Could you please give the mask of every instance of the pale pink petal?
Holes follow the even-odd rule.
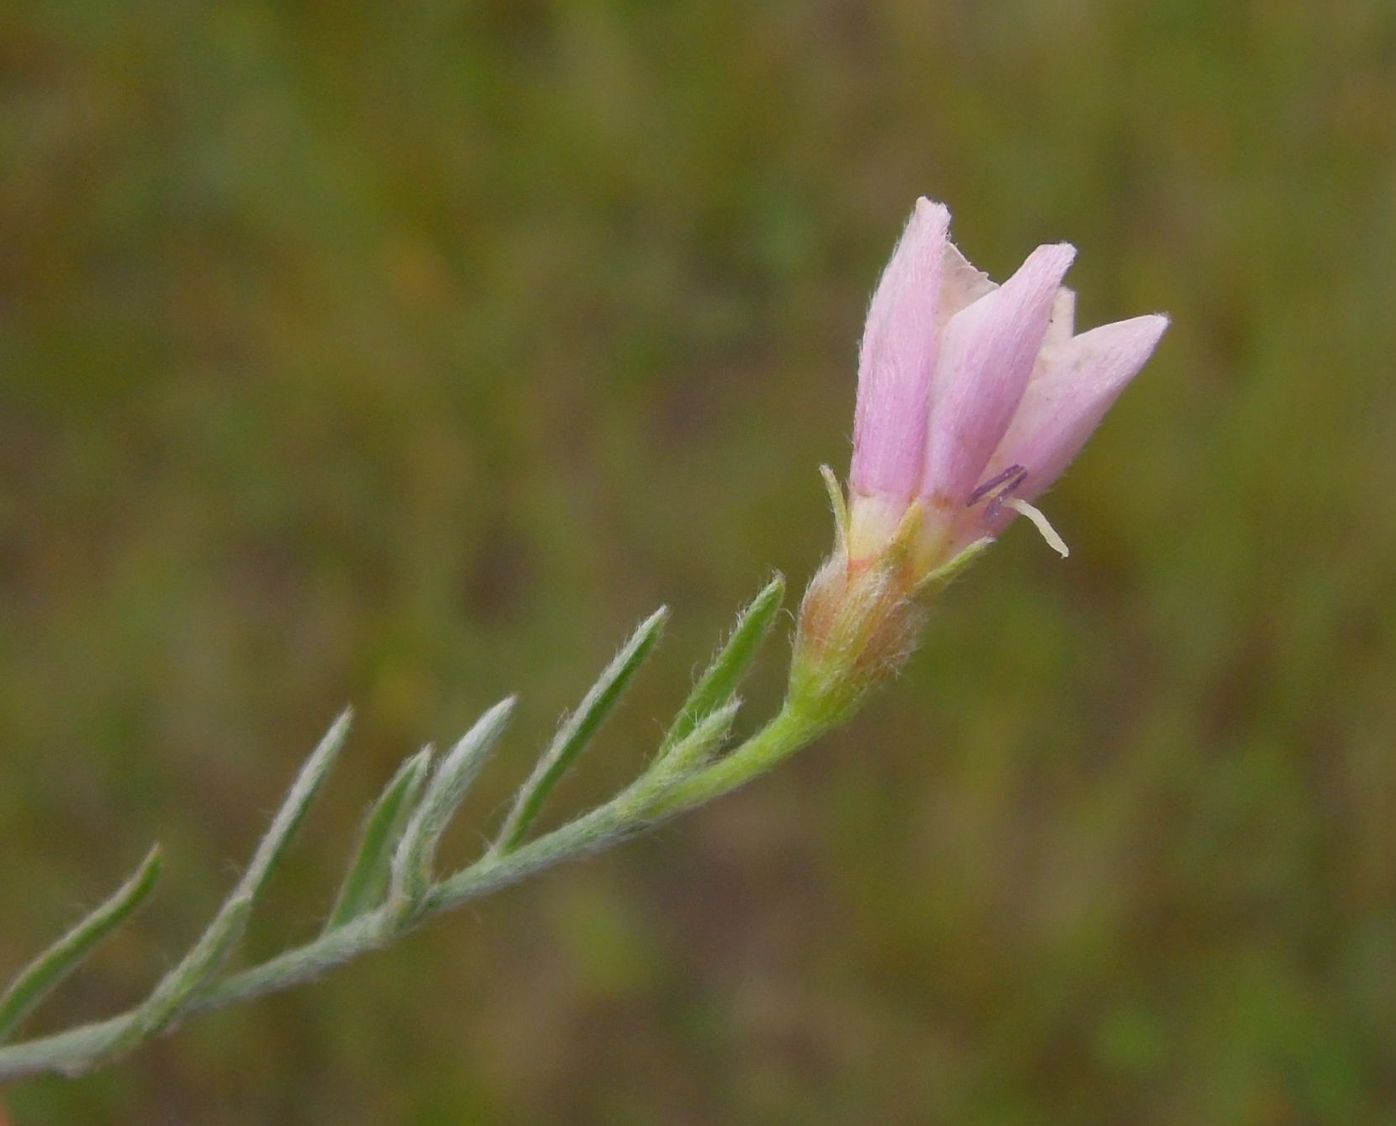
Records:
[[[945,508],[963,505],[1017,410],[1042,343],[1059,285],[1075,254],[1068,244],[1040,246],[1002,287],[984,296],[954,316],[947,325],[931,390],[929,431],[920,491]]]
[[[946,207],[921,198],[872,297],[860,350],[859,377],[850,481],[854,489],[866,494],[885,493],[910,498],[917,490],[925,444],[929,384],[937,353],[936,303],[940,285],[942,255],[950,218]]]
[[[1011,465],[1022,466],[1028,473],[1013,495],[1029,501],[1051,486],[1069,465],[1123,389],[1148,359],[1168,325],[1167,316],[1147,315],[1098,327],[1044,353],[1047,369],[1031,381],[1003,439],[985,471],[987,475]],[[1011,520],[1012,511],[1004,511],[995,522],[999,527]]]
[[[1054,348],[1072,340],[1074,329],[1075,292],[1068,288],[1060,287],[1054,296],[1052,310],[1043,342],[1043,349]]]
[[[953,243],[946,242],[942,258],[942,271],[936,320],[937,326],[942,328],[957,313],[999,287],[987,275],[972,265]]]
[[[1051,366],[1060,348],[1069,343],[1073,337],[1075,292],[1065,287],[1059,287],[1053,302],[1053,309],[1044,338],[1029,379],[1029,383],[1041,377]]]

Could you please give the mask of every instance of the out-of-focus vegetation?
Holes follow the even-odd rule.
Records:
[[[317,927],[360,812],[403,754],[459,733],[485,704],[521,687],[522,714],[453,839],[462,860],[552,727],[632,624],[664,600],[676,609],[666,646],[564,799],[577,805],[628,778],[737,606],[775,566],[801,587],[831,538],[816,464],[846,459],[857,337],[867,295],[916,194],[948,200],[961,246],[1001,277],[1039,240],[1075,241],[1082,325],[1163,308],[1175,318],[1161,351],[1046,506],[1075,551],[1064,565],[1020,526],[938,606],[923,653],[854,725],[756,786],[639,844],[513,890],[319,986],[207,1019],[84,1082],[34,1081],[4,1095],[15,1122],[1367,1122],[1396,1114],[1396,15],[1387,0],[924,3],[92,3],[45,0],[8,5],[0,15],[0,966],[7,974],[119,881],[158,836],[171,863],[154,905],[31,1028],[103,1014],[131,1002],[206,919],[302,755],[346,699],[361,709],[350,752],[251,939],[266,952]],[[746,722],[776,697],[784,654],[772,652]]]

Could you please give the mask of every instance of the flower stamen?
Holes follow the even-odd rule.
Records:
[[[1031,504],[1018,498],[1009,498],[1003,503],[1028,518],[1034,525],[1048,545],[1063,558],[1069,557],[1069,548],[1042,512]],[[996,501],[1003,499],[1001,495]]]
[[[980,485],[970,494],[966,507],[972,507],[987,496],[993,494],[985,510],[984,521],[992,524],[1005,506],[1025,516],[1032,522],[1049,546],[1063,558],[1069,557],[1069,548],[1041,511],[1026,501],[1011,495],[1026,480],[1028,473],[1025,467],[1014,463]]]
[[[1017,486],[1027,476],[1027,471],[1023,466],[1015,464],[1009,466],[993,477],[979,485],[970,495],[966,503],[966,507],[972,507],[992,491],[1002,485],[1008,483],[1002,492],[1006,493]]]
[[[1027,477],[1029,472],[1022,466],[1016,464],[1008,467],[976,488],[971,494],[966,507],[971,507],[990,493],[994,493],[985,511],[984,518],[987,523],[993,523],[1000,513],[1005,502]]]

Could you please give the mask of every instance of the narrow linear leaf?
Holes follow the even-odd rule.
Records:
[[[664,759],[656,761],[626,793],[622,799],[638,818],[643,818],[671,811],[664,798],[679,784],[703,770],[726,741],[742,701],[734,699],[705,716],[684,739],[680,741]]]
[[[243,936],[253,904],[299,826],[310,803],[327,776],[343,746],[353,714],[347,709],[333,724],[300,771],[257,848],[245,872],[200,938],[175,968],[168,972],[143,1004],[138,1008],[130,1025],[108,1048],[107,1057],[116,1056],[171,1023],[221,969]]]
[[[231,895],[230,900],[243,895],[255,898],[276,866],[299,826],[311,802],[336,761],[346,739],[352,720],[352,709],[346,709],[332,725],[300,771],[265,835],[260,842],[246,871]]]
[[[326,933],[379,906],[387,894],[393,855],[429,775],[433,750],[426,748],[403,763],[384,789],[364,820],[354,858],[347,872],[334,907],[325,925]]]
[[[194,946],[174,969],[166,975],[138,1011],[129,1029],[109,1050],[113,1056],[161,1031],[182,1012],[216,973],[224,966],[243,937],[254,903],[253,896],[238,896],[228,900]]]
[[[422,900],[432,883],[436,849],[440,839],[491,749],[512,715],[518,698],[510,696],[487,711],[445,757],[437,768],[419,804],[409,820],[391,865],[391,897],[401,917],[407,918]]]
[[[169,1025],[195,999],[211,977],[226,963],[244,933],[254,903],[250,897],[235,897],[228,900],[210,925],[178,965],[163,978],[152,993],[131,1015],[131,1019],[122,1025],[92,1054],[67,1070],[72,1076],[122,1056]]]
[[[691,733],[703,718],[732,699],[774,623],[784,598],[785,579],[777,574],[741,613],[730,637],[712,661],[687,698],[661,743],[656,759],[664,758]]]
[[[667,607],[661,607],[640,625],[586,694],[580,704],[567,718],[519,791],[491,850],[496,855],[510,851],[521,843],[552,790],[611,713],[633,676],[655,645],[669,614]]]
[[[731,728],[743,702],[738,698],[734,698],[706,715],[684,739],[683,738],[659,767],[660,772],[676,777],[691,773],[706,767],[729,736]]]
[[[0,1000],[0,1043],[56,988],[96,950],[98,946],[139,909],[155,886],[162,867],[160,850],[157,846],[151,849],[137,870],[112,896],[90,913],[32,962],[20,973]]]

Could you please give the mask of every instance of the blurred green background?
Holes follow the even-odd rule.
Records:
[[[1000,278],[1038,241],[1073,240],[1081,325],[1168,309],[1175,327],[1047,507],[1075,552],[1063,565],[1022,525],[939,603],[923,651],[853,726],[746,791],[621,850],[513,889],[317,986],[209,1018],[86,1081],[33,1081],[2,1096],[15,1123],[1396,1122],[1396,314],[1396,10],[1387,0],[930,3],[117,3],[51,0],[0,12],[0,805],[0,973],[7,973],[113,886],[157,837],[171,862],[157,901],[30,1029],[101,1015],[133,1001],[211,912],[302,756],[345,700],[360,707],[351,751],[254,929],[253,955],[314,933],[361,810],[404,753],[459,733],[486,703],[521,688],[524,708],[450,847],[463,862],[552,728],[633,624],[663,600],[676,610],[663,650],[551,814],[578,809],[630,778],[734,611],[774,567],[801,588],[831,540],[817,464],[846,465],[858,334],[868,293],[917,194],[948,200],[961,246]],[[783,641],[750,694],[749,725],[777,698]]]

